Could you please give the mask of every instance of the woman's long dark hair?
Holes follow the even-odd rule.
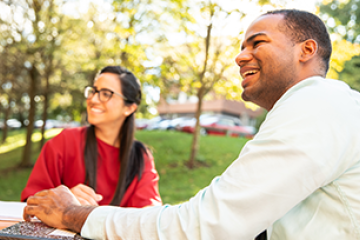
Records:
[[[126,190],[137,174],[139,180],[140,180],[144,167],[144,162],[143,153],[147,154],[147,149],[142,143],[134,139],[135,125],[135,121],[134,112],[125,119],[118,136],[120,144],[119,160],[120,162],[120,172],[117,187],[110,205],[119,206]],[[136,103],[135,104],[139,105],[141,101],[141,93],[140,84],[133,74],[120,66],[107,66],[101,70],[99,74],[106,73],[110,73],[117,74],[121,85],[122,93],[128,100],[124,100],[126,106]],[[95,134],[95,126],[90,125],[87,130],[84,154],[86,174],[85,182],[96,191],[97,160],[98,158],[97,146],[97,142]]]

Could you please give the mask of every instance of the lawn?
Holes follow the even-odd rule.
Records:
[[[174,204],[182,202],[194,195],[201,189],[209,184],[214,177],[222,173],[238,155],[242,147],[246,143],[247,139],[243,138],[236,138],[212,136],[201,136],[200,141],[200,150],[197,159],[203,166],[190,170],[183,164],[189,158],[192,135],[178,132],[150,131],[138,131],[136,134],[137,139],[143,142],[152,148],[156,166],[160,176],[159,189],[164,203]],[[24,138],[24,131],[19,131],[15,132],[10,132],[12,138],[4,145],[0,145],[0,200],[19,200],[21,191],[25,185],[31,169],[14,169],[13,167],[20,162],[22,151],[22,144],[14,144]],[[39,135],[33,136],[34,143],[32,160],[35,162],[39,152]],[[59,132],[53,131],[48,132],[48,138],[50,138]]]

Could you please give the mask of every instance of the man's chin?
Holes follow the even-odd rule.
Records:
[[[243,91],[241,96],[244,101],[251,101],[251,97],[250,99],[249,97],[246,93],[245,90]]]

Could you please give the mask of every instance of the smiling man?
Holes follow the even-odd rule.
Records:
[[[219,177],[187,202],[174,206],[151,207],[143,209],[127,209],[105,206],[88,208],[79,206],[67,188],[61,187],[41,193],[28,199],[28,205],[25,209],[24,216],[27,220],[32,214],[51,226],[70,229],[80,232],[84,237],[94,239],[233,239],[248,240],[252,239],[265,229],[269,229],[267,239],[275,240],[334,239],[360,239],[360,94],[352,90],[342,81],[325,79],[331,53],[331,43],[325,26],[319,18],[311,13],[295,10],[280,10],[267,13],[261,16],[252,23],[247,31],[241,47],[241,52],[236,58],[236,62],[240,67],[244,100],[251,101],[267,109],[269,113],[254,139],[248,142],[232,165]]]
[[[299,82],[312,76],[320,76],[325,77],[327,70],[332,49],[330,39],[325,27],[321,20],[309,13],[280,11],[269,13],[257,19],[249,28],[241,47],[242,51],[236,58],[236,62],[240,67],[240,73],[243,78],[242,86],[244,89],[242,96],[244,100],[253,102],[269,110],[287,90]]]

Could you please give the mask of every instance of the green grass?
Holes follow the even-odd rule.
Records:
[[[25,135],[26,129],[16,130],[9,131],[7,141],[0,145],[0,200],[10,200],[19,201],[21,192],[24,187],[25,187],[28,177],[31,173],[31,169],[14,169],[20,163],[22,156],[23,149],[25,144]],[[32,146],[32,154],[31,159],[34,164],[39,154],[40,140],[41,136],[39,130],[36,130],[32,136],[33,143]],[[54,129],[46,131],[45,136],[46,141],[61,131],[60,129]]]
[[[231,163],[238,155],[241,149],[247,140],[243,138],[235,138],[212,136],[202,136],[200,139],[200,150],[197,158],[204,166],[190,170],[184,165],[189,157],[192,139],[192,135],[184,133],[176,132],[146,131],[138,131],[136,135],[137,139],[143,142],[152,148],[156,166],[160,176],[159,187],[161,196],[164,203],[175,204],[185,201],[194,195],[201,189],[208,185],[214,177],[221,174]],[[6,152],[1,152],[1,145],[0,148],[0,200],[19,200],[21,191],[25,185],[31,169],[13,169],[12,167],[17,165],[21,159],[22,147],[18,147]],[[33,144],[33,153],[32,160],[35,162],[39,153],[38,148],[38,143]],[[16,134],[17,139],[25,138],[23,131]]]

